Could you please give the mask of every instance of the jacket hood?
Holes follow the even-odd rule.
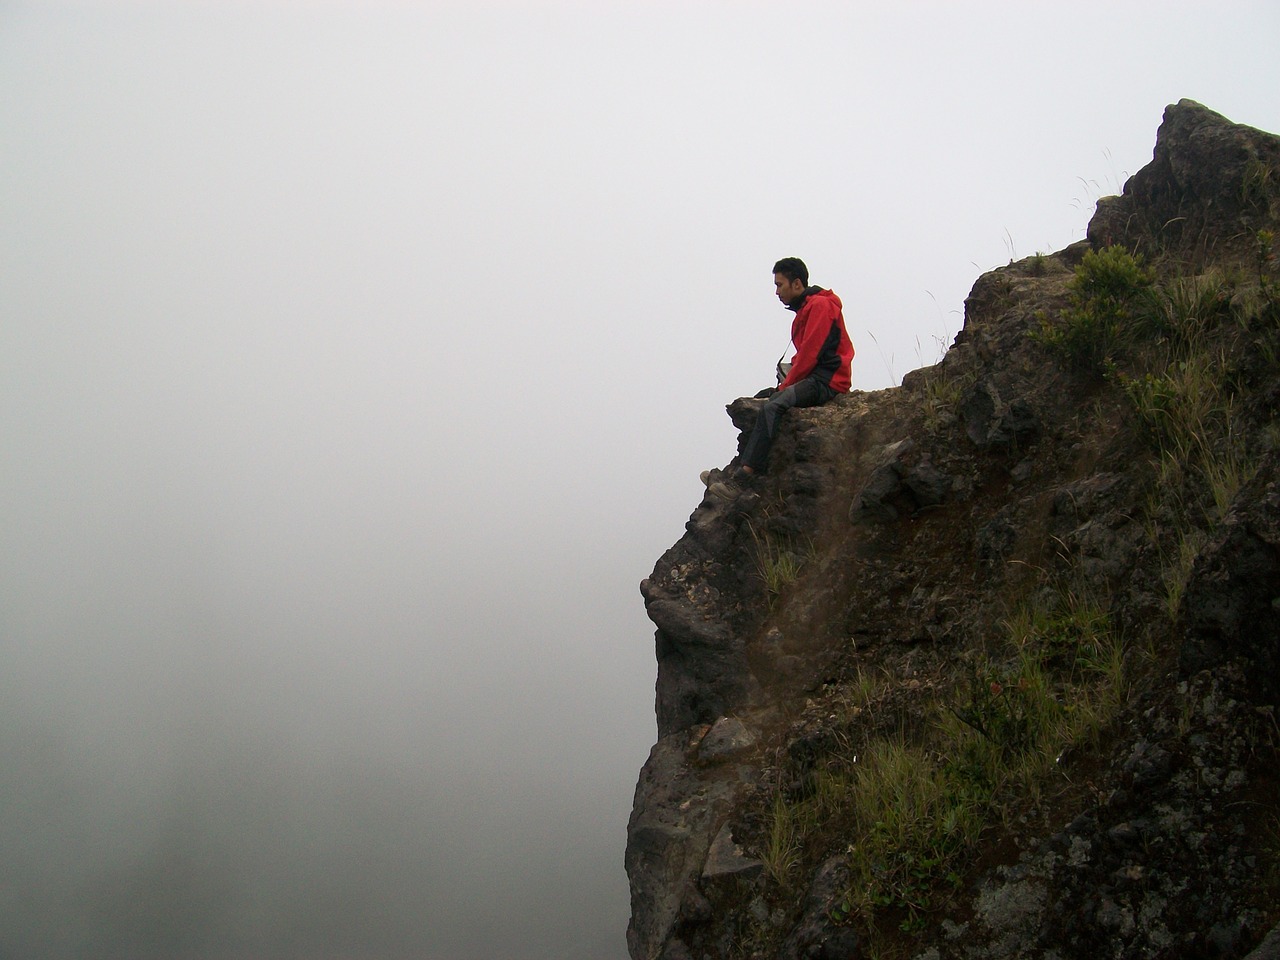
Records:
[[[838,309],[842,309],[842,303],[837,295],[832,291],[816,285],[812,285],[807,287],[804,293],[795,303],[788,306],[787,309],[798,313],[811,296],[820,296],[832,299],[835,303]]]

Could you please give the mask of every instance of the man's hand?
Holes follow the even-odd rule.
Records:
[[[754,394],[754,398],[759,399],[768,399],[778,392],[776,388],[766,388]]]

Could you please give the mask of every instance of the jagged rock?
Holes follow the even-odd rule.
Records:
[[[855,523],[873,521],[891,521],[898,518],[899,512],[893,501],[902,488],[901,476],[895,464],[885,464],[872,473],[867,482],[850,507],[850,517]]]
[[[801,918],[790,933],[779,954],[781,960],[811,960],[815,958],[857,958],[858,937],[855,930],[839,926],[832,921],[832,904],[839,902],[849,882],[849,872],[846,858],[838,856],[829,859],[820,867],[806,892],[801,905]]]
[[[659,739],[640,774],[628,830],[626,869],[631,881],[632,918],[627,931],[628,950],[636,960],[653,960],[661,956],[665,945],[680,918],[690,882],[702,874],[717,822],[717,814],[729,808],[744,786],[736,776],[698,777],[686,759],[686,739],[681,733]]]
[[[726,410],[733,424],[741,433],[739,450],[754,426],[755,420],[767,401],[763,399],[753,398],[738,398],[726,406]]]
[[[1271,930],[1258,947],[1247,955],[1243,960],[1280,960],[1280,925]]]
[[[703,880],[714,881],[730,877],[748,879],[758,876],[763,869],[763,862],[744,855],[740,847],[734,842],[730,824],[726,822],[721,828],[712,842],[702,872]]]
[[[1061,537],[1061,545],[1079,559],[1081,576],[1099,589],[1104,589],[1108,582],[1123,575],[1131,568],[1140,543],[1149,538],[1140,527],[1124,516],[1110,516],[1088,521]]]
[[[1013,519],[1013,511],[1005,509],[980,527],[975,538],[977,558],[988,563],[996,563],[1004,560],[1011,551],[1018,537],[1018,529]]]
[[[1134,745],[1127,759],[1123,762],[1121,769],[1128,778],[1131,786],[1136,789],[1143,789],[1165,781],[1173,764],[1173,756],[1169,751],[1158,745],[1146,740],[1139,740]]]
[[[640,584],[648,615],[658,628],[655,635],[659,668],[657,688],[657,714],[660,736],[700,722],[709,722],[745,702],[754,686],[744,656],[744,643],[729,624],[717,618],[715,607],[716,592],[710,589],[678,597],[667,592],[652,578]]]
[[[1096,514],[1108,495],[1122,482],[1122,477],[1113,473],[1104,473],[1065,484],[1054,493],[1052,503],[1053,515],[1074,519],[1083,519]]]
[[[1039,421],[1024,398],[1016,398],[1007,403],[1001,398],[999,390],[992,381],[984,381],[970,386],[961,402],[960,415],[966,426],[967,436],[981,450],[1013,448],[1034,438],[1040,430]]]
[[[936,506],[942,504],[947,499],[952,487],[951,478],[932,464],[929,457],[925,454],[919,462],[902,476],[902,485],[918,507]]]
[[[711,918],[713,911],[713,906],[701,892],[697,883],[689,882],[685,888],[685,894],[681,904],[680,919],[683,923],[695,925],[702,923]]]
[[[1280,478],[1277,474],[1280,456],[1274,453],[1269,456],[1251,483],[1240,491],[1216,541],[1199,554],[1182,602],[1183,643],[1181,662],[1188,673],[1240,655],[1252,662],[1263,699],[1274,702],[1280,694]]]
[[[749,751],[757,743],[757,736],[738,718],[723,717],[716,721],[701,741],[698,748],[698,756],[702,761],[711,763],[726,760]]]
[[[897,519],[900,509],[904,504],[896,503],[903,488],[903,476],[909,471],[903,460],[917,448],[913,440],[901,440],[884,446],[879,455],[879,465],[873,469],[868,479],[851,505],[849,515],[852,522],[887,521]]]
[[[1256,231],[1273,223],[1280,211],[1280,138],[1233,122],[1194,101],[1185,99],[1166,108],[1151,161],[1128,180],[1120,197],[1102,198],[1088,228],[1088,241],[1095,247],[1118,244],[1152,253],[1167,252],[1191,261],[1233,255],[1253,257]]]

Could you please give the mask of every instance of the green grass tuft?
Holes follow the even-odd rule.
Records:
[[[1099,604],[1072,592],[1061,592],[1049,608],[1033,604],[1021,607],[1006,621],[1006,635],[997,651],[970,661],[967,675],[937,697],[929,711],[932,720],[913,739],[899,734],[870,739],[856,746],[849,738],[812,767],[805,795],[787,804],[781,795],[774,797],[762,859],[774,880],[786,887],[804,855],[843,837],[852,879],[843,901],[842,914],[869,926],[888,913],[907,932],[920,928],[926,913],[953,892],[983,832],[1006,821],[1017,796],[1036,791],[1054,772],[1065,749],[1095,740],[1128,697],[1124,647]],[[883,679],[859,674],[846,703],[852,717],[877,710],[877,702],[890,689]]]

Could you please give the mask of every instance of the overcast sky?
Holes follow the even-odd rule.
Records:
[[[880,389],[939,357],[961,324],[963,299],[982,270],[1082,239],[1095,202],[1148,161],[1164,106],[1188,96],[1240,122],[1280,132],[1280,6],[1260,3],[928,3],[485,0],[478,2],[44,2],[0,0],[0,957],[622,960],[629,907],[622,858],[634,780],[654,738],[652,633],[637,588],[699,500],[698,470],[727,462],[735,446],[724,403],[769,384],[791,319],[772,296],[771,263],[795,254],[841,296],[856,348],[855,388]]]

